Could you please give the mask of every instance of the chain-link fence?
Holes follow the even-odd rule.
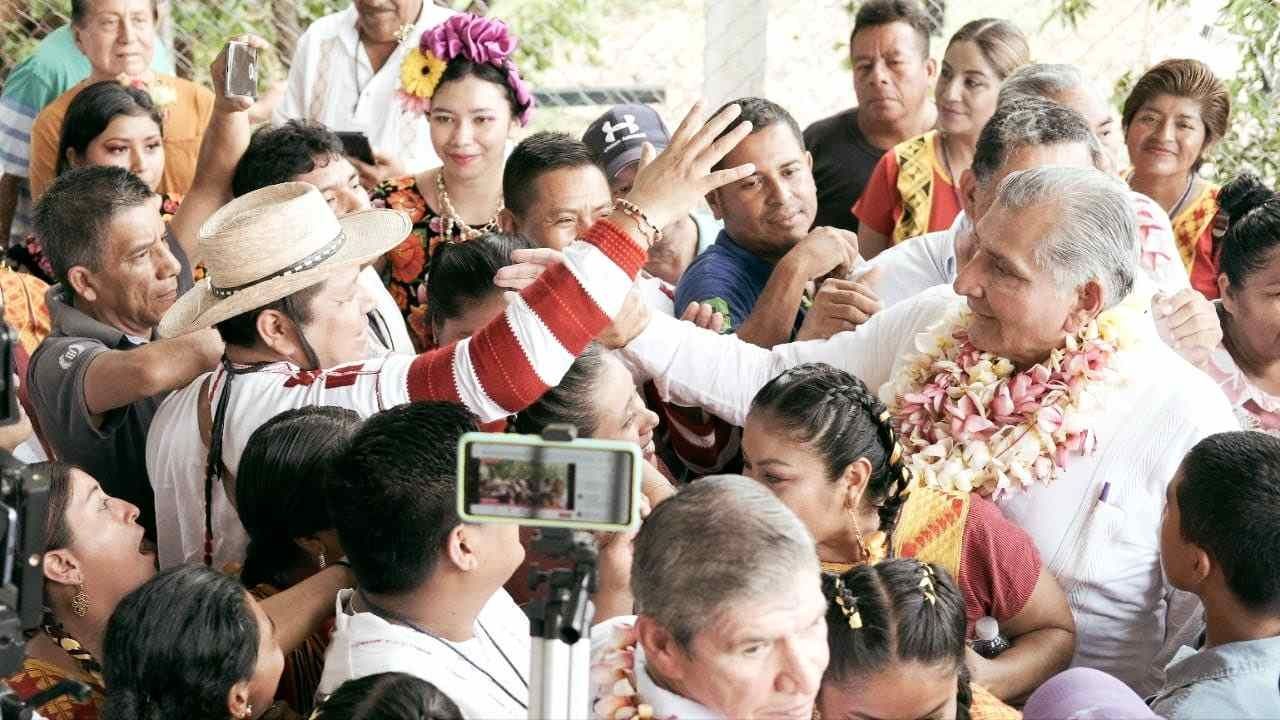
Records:
[[[856,0],[649,0],[645,3],[598,0],[436,0],[440,4],[489,13],[506,19],[521,38],[520,63],[538,90],[542,108],[532,127],[579,131],[606,106],[631,100],[653,104],[672,121],[697,97],[716,102],[747,94],[765,94],[789,109],[803,125],[854,104],[847,59],[848,37]],[[1177,55],[1202,58],[1227,77],[1239,67],[1235,40],[1209,31],[1223,0],[1114,0],[1073,27],[1050,19],[1061,0],[926,0],[927,9],[939,28],[931,52],[940,58],[948,35],[966,21],[981,16],[1011,17],[1030,35],[1037,60],[1077,63],[1106,86],[1160,58]],[[161,0],[161,39],[172,48],[178,75],[205,81],[208,64],[226,38],[248,30],[264,36],[277,50],[262,57],[265,77],[283,79],[298,36],[314,19],[347,6],[350,0]],[[12,65],[27,55],[41,37],[66,22],[70,0],[0,0],[0,84]]]

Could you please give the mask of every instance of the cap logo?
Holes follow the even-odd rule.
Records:
[[[606,144],[612,144],[618,141],[617,134],[625,130],[628,134],[620,139],[625,140],[645,137],[645,133],[641,132],[639,125],[635,121],[635,116],[632,114],[625,114],[619,123],[615,124],[606,121],[602,126],[602,131],[604,132]]]

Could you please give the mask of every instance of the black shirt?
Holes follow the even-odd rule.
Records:
[[[827,226],[856,231],[857,221],[851,209],[862,193],[877,163],[886,151],[871,144],[862,133],[857,122],[857,108],[852,108],[813,123],[803,132],[806,148],[812,153],[814,160],[813,171],[817,189],[818,208],[814,226]]]

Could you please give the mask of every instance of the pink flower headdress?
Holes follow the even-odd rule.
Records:
[[[449,61],[461,56],[474,63],[491,65],[503,71],[521,109],[517,119],[522,126],[527,124],[532,115],[535,101],[531,91],[520,75],[511,57],[518,42],[501,20],[466,14],[458,14],[423,33],[418,46],[407,55],[401,66],[401,79],[399,95],[405,107],[414,112],[426,112],[430,110],[431,100]]]

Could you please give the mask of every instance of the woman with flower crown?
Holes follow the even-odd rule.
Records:
[[[969,662],[974,677],[998,697],[1010,700],[1025,696],[1045,680],[1067,667],[1074,647],[1074,621],[1061,587],[1043,567],[1038,551],[1027,533],[1003,517],[995,504],[975,493],[948,492],[934,487],[912,487],[888,409],[855,377],[823,363],[795,366],[767,383],[755,397],[742,434],[744,473],[771,489],[805,524],[815,539],[824,573],[838,576],[860,565],[874,564],[888,557],[910,557],[945,567],[962,589],[968,638],[980,617],[994,617],[1015,648],[992,661],[970,653]]]
[[[1203,436],[1239,427],[1227,400],[1209,378],[1176,356],[1161,340],[1145,310],[1150,298],[1134,297],[1136,223],[1124,184],[1094,169],[1051,166],[1011,173],[1002,183],[993,206],[974,228],[975,253],[951,286],[938,286],[878,314],[855,332],[765,350],[664,317],[639,318],[617,335],[633,365],[657,378],[661,390],[674,401],[701,406],[731,422],[742,424],[756,390],[787,368],[807,362],[825,362],[859,377],[887,403],[916,482],[941,488],[991,493],[1003,514],[1030,534],[1047,566],[1065,590],[1078,626],[1074,663],[1110,672],[1141,693],[1158,689],[1163,665],[1156,659],[1184,639],[1174,632],[1195,602],[1164,582],[1157,549],[1161,506],[1179,458]]]
[[[422,34],[417,47],[402,61],[399,97],[407,111],[427,114],[433,146],[443,165],[416,175],[384,181],[370,191],[374,206],[406,210],[414,224],[410,237],[388,254],[386,283],[407,321],[416,346],[421,351],[435,345],[426,317],[428,303],[426,281],[432,251],[440,242],[462,243],[498,228],[498,213],[503,207],[501,188],[506,142],[515,129],[528,123],[535,101],[511,58],[517,42],[503,21],[461,13]]]

